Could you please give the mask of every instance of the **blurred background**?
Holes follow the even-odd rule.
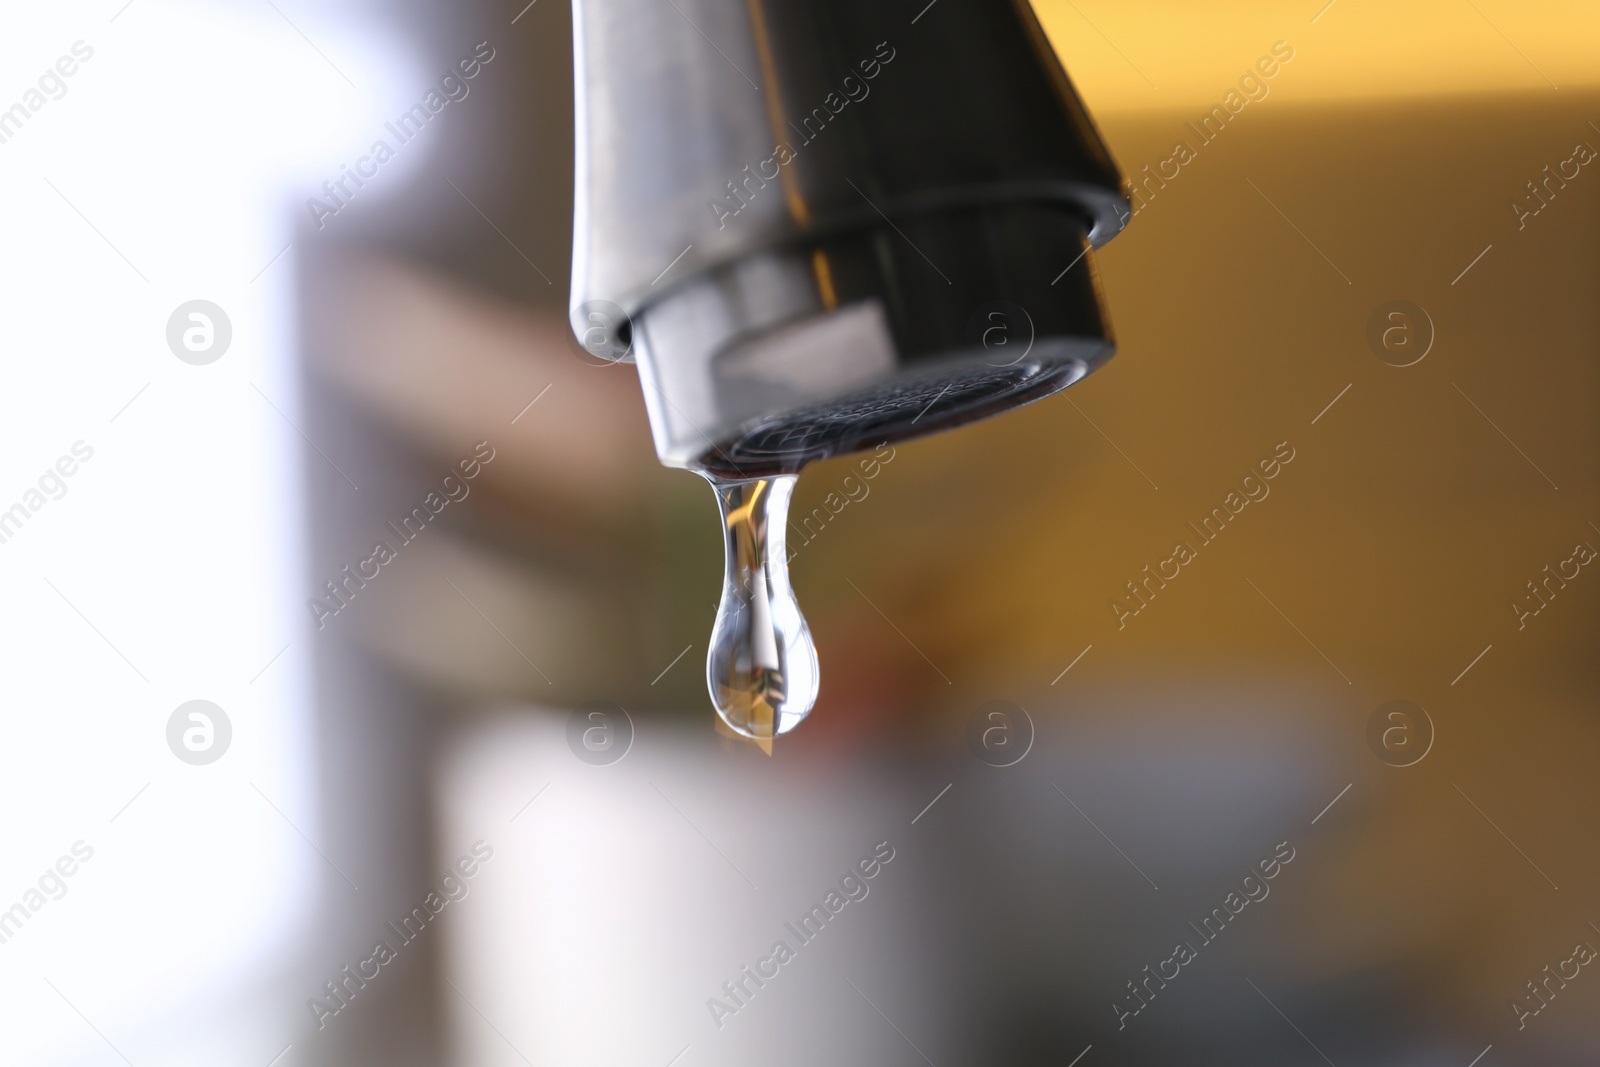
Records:
[[[716,729],[702,671],[722,570],[715,504],[701,479],[657,465],[633,367],[593,365],[566,333],[572,176],[571,12],[560,2],[112,2],[9,11],[0,51],[0,185],[7,193],[0,523],[6,690],[0,902],[0,1060],[22,1064],[400,1065],[845,1063],[1590,1065],[1600,1054],[1600,722],[1596,722],[1600,402],[1600,12],[1590,3],[1487,0],[1177,3],[1038,0],[1046,30],[1138,196],[1129,228],[1097,255],[1120,354],[1072,391],[993,420],[893,449],[868,478],[856,456],[808,467],[795,494],[791,571],[824,667],[817,710],[769,755]],[[598,706],[608,735],[598,750],[575,739]]]

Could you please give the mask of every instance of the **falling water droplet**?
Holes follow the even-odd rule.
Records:
[[[785,536],[788,508],[797,477],[791,475],[765,479],[727,480],[709,476],[721,510],[726,552],[725,579],[707,661],[708,686],[717,713],[732,730],[759,743],[769,752],[773,737],[793,730],[811,710],[819,690],[819,667],[815,646],[789,582]]]

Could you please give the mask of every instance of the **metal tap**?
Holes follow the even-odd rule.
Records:
[[[1079,380],[1111,356],[1113,342],[1090,251],[1118,233],[1130,215],[1126,186],[1026,0],[575,0],[576,168],[571,316],[578,341],[597,358],[637,362],[659,459],[665,464],[734,479],[792,472],[811,460],[946,429],[1040,399]]]

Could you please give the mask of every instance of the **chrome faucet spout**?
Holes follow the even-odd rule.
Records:
[[[1036,400],[1077,381],[1111,356],[1114,343],[1092,266],[1092,250],[1118,233],[1130,215],[1126,185],[1025,0],[925,4],[924,0],[574,0],[577,147],[571,312],[575,333],[595,356],[637,361],[661,462],[741,480],[793,472],[811,460],[956,426]]]

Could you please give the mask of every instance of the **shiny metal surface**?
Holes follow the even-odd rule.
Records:
[[[659,456],[668,464],[746,477],[793,469],[822,455],[941,429],[1037,398],[1080,378],[1110,354],[1111,340],[1093,277],[1089,248],[1113,237],[1129,215],[1123,182],[1025,2],[857,3],[841,0],[780,4],[757,0],[574,0],[577,158],[571,307],[575,332],[596,355],[639,360]],[[828,416],[853,409],[866,421]]]

